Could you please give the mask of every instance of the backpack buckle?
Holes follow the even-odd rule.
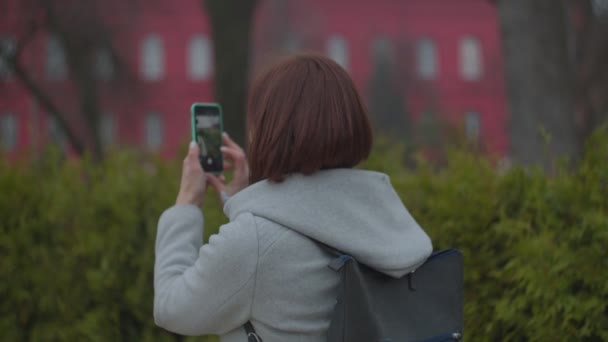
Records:
[[[333,259],[328,265],[328,267],[337,272],[338,271],[344,266],[344,264],[352,259],[352,257],[348,255],[343,254],[338,257]]]
[[[413,277],[414,272],[411,272],[407,274],[408,280],[408,286],[410,291],[416,291],[416,288],[414,284]]]

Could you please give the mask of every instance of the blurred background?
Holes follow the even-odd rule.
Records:
[[[194,101],[219,101],[224,107],[228,131],[243,143],[244,109],[248,80],[259,68],[280,55],[310,50],[328,55],[349,71],[367,102],[377,131],[433,156],[459,135],[493,156],[526,164],[545,163],[556,156],[578,157],[583,140],[605,119],[607,110],[608,69],[603,63],[608,55],[607,1],[599,0],[538,1],[442,0],[322,1],[277,0],[215,1],[112,0],[106,1],[1,0],[0,7],[0,37],[2,56],[0,60],[0,127],[2,147],[9,157],[40,151],[49,143],[59,144],[68,154],[81,155],[86,151],[100,159],[108,146],[132,146],[172,157],[188,137],[188,107]]]
[[[224,109],[225,128],[239,143],[245,143],[245,112],[248,83],[259,69],[282,55],[310,51],[329,55],[349,72],[367,104],[376,134],[376,147],[365,167],[387,172],[404,202],[433,238],[436,248],[457,247],[466,252],[466,327],[470,341],[556,341],[561,340],[608,341],[608,256],[604,250],[608,242],[608,137],[605,126],[608,111],[608,0],[0,0],[0,266],[0,335],[5,340],[185,340],[155,327],[151,314],[153,249],[156,219],[173,202],[179,179],[181,160],[190,137],[189,106],[194,102],[220,102]],[[214,196],[207,196],[205,239],[226,221]]]

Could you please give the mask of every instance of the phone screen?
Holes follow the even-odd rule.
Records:
[[[222,154],[220,148],[222,144],[222,119],[220,106],[216,105],[195,104],[193,107],[193,115],[194,135],[200,151],[199,159],[205,172],[216,173],[221,173],[223,170],[223,165]]]

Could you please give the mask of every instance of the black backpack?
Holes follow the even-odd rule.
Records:
[[[328,266],[341,274],[338,296],[327,337],[327,342],[429,342],[462,341],[463,327],[463,256],[459,250],[449,249],[433,253],[421,267],[401,278],[395,279],[359,263],[351,257],[320,243],[319,244],[336,256]],[[262,342],[250,322],[246,322],[245,328],[250,342]]]

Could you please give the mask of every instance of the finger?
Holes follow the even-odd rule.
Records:
[[[189,147],[187,158],[197,158],[199,153],[199,149],[198,145],[195,141],[191,141]]]
[[[228,162],[229,161],[224,161],[223,166],[224,166],[224,170],[228,170],[233,166],[232,163]]]
[[[208,174],[207,177],[207,181],[213,186],[215,190],[219,193],[222,191],[223,191],[224,185],[224,181],[220,177],[210,174]]]
[[[223,183],[225,183],[225,177],[223,174],[218,177],[222,182]]]
[[[232,140],[226,132],[223,132],[222,137],[224,144],[228,147],[243,151],[242,150],[242,149],[237,143]]]
[[[226,159],[230,159],[233,163],[237,164],[241,163],[245,161],[245,156],[242,150],[241,150],[226,146],[222,146],[221,149],[222,153],[225,155]]]
[[[223,180],[218,176],[212,174],[208,174],[207,177],[208,182],[211,183],[213,184],[211,185],[223,185]]]

